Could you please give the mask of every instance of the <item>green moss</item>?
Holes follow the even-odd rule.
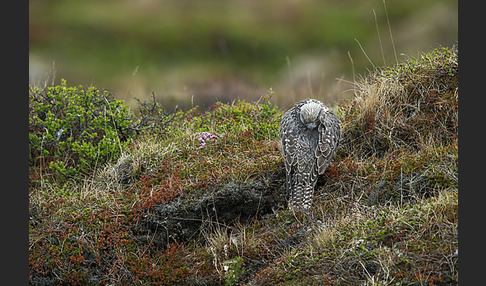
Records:
[[[243,263],[243,261],[242,257],[238,256],[235,257],[229,260],[224,261],[223,264],[225,275],[225,285],[233,285],[238,281],[239,281],[240,276],[244,273],[244,268],[242,267]]]

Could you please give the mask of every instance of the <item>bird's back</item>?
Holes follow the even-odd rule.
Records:
[[[314,187],[317,181],[318,175],[323,173],[335,153],[339,139],[339,121],[332,112],[319,102],[322,106],[322,118],[317,127],[311,130],[304,125],[300,118],[300,109],[307,101],[304,100],[299,102],[285,113],[282,119],[280,128],[282,148],[286,170],[286,189],[289,200],[289,207],[294,209],[309,208],[312,202]],[[324,126],[324,123],[329,126]]]
[[[290,189],[287,193],[291,194],[290,199],[291,207],[296,208],[309,206],[312,200],[313,189],[317,179],[317,174],[315,174],[316,159],[314,155],[317,147],[318,136],[317,129],[311,130],[305,130],[299,135],[298,146],[296,154],[296,161],[290,174],[291,183],[289,185]]]

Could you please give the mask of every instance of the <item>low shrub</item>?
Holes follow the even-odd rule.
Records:
[[[130,126],[132,122],[133,116],[127,106],[123,105],[123,101],[114,99],[113,95],[104,90],[99,90],[93,87],[88,88],[78,87],[68,87],[64,79],[60,85],[42,89],[31,87],[29,91],[29,142],[30,166],[39,167],[42,172],[53,174],[58,179],[77,178],[83,174],[91,173],[93,168],[118,157],[120,153],[131,141],[135,135]]]

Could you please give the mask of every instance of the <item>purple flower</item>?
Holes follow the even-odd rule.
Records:
[[[199,135],[198,140],[200,143],[200,145],[196,148],[199,149],[203,148],[206,144],[207,141],[217,142],[218,136],[215,135],[209,132],[198,132],[194,134],[198,137]]]

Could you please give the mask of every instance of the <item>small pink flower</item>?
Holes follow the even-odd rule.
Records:
[[[205,148],[207,140],[208,141],[217,142],[218,136],[215,135],[209,132],[198,132],[194,134],[198,137],[199,135],[198,140],[200,143],[199,147],[196,148],[198,149]]]

